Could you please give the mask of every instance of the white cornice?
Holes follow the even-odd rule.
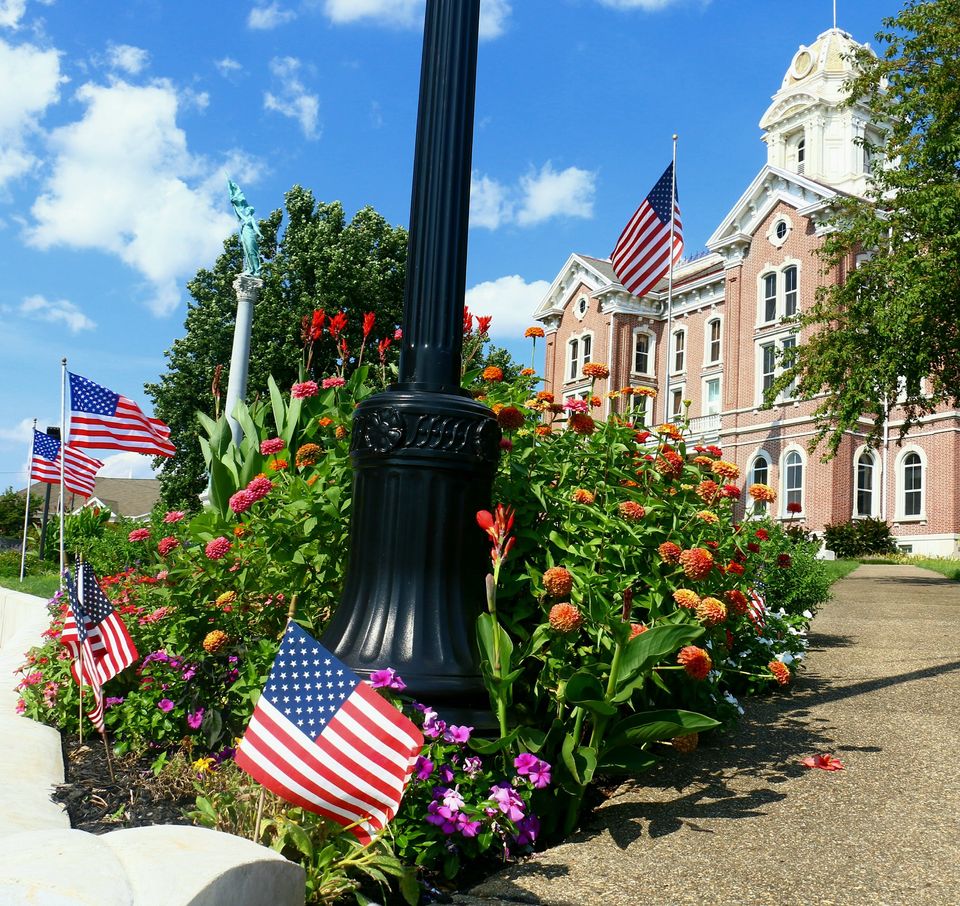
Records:
[[[586,285],[592,295],[611,284],[610,280],[580,255],[572,253],[538,305],[534,313],[534,320],[542,320],[551,315],[561,315],[579,285]]]

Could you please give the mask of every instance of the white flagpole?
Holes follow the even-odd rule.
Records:
[[[25,563],[27,544],[27,536],[29,521],[32,474],[33,443],[35,435],[31,432],[31,443],[27,463],[27,475],[25,513],[23,532],[19,580],[22,584],[25,574]],[[35,432],[37,421],[34,417],[33,424],[33,431]]]
[[[668,253],[668,297],[667,304],[668,312],[667,325],[665,394],[664,407],[664,422],[670,423],[672,416],[670,409],[670,377],[672,366],[671,357],[673,353],[672,318],[674,254],[676,191],[676,167],[678,134],[673,134],[673,157],[671,194],[670,233]]]
[[[67,360],[65,356],[61,362],[62,369],[61,382],[61,408],[60,431],[60,493],[59,516],[60,542],[59,563],[61,579],[61,588],[64,588],[65,552],[65,445],[67,440],[66,427],[66,398]]]

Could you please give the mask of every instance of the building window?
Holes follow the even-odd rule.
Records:
[[[582,318],[586,314],[588,307],[588,301],[585,297],[581,297],[578,301],[577,306],[577,312],[578,316]]]
[[[719,363],[721,359],[721,320],[718,318],[708,322],[708,332],[707,363],[712,364]]]
[[[777,276],[775,272],[764,276],[763,281],[764,287],[763,298],[764,322],[771,322],[776,319],[777,309]]]
[[[642,424],[649,425],[652,423],[654,402],[652,398],[646,395],[636,394],[630,395],[630,409],[635,419],[639,419]]]
[[[685,367],[685,330],[679,330],[673,333],[673,357],[674,373],[682,372]]]
[[[784,513],[793,515],[790,511],[790,505],[794,504],[802,508],[796,512],[802,512],[803,484],[803,461],[799,452],[793,450],[788,452],[784,460],[784,470],[783,477],[784,485],[783,492]]]
[[[797,339],[794,333],[767,340],[756,347],[756,358],[758,373],[757,391],[758,407],[767,403],[766,395],[780,376],[795,365]],[[796,391],[796,378],[769,403],[780,403],[792,399]]]
[[[750,472],[750,484],[758,484],[769,485],[769,461],[763,453],[759,453],[754,460]],[[753,501],[753,515],[762,515],[766,514],[767,508],[767,503],[760,500]]]
[[[776,343],[771,343],[761,345],[761,385],[762,393],[765,394],[773,385],[776,375],[776,366],[777,348]]]
[[[579,374],[579,343],[578,339],[571,339],[568,343],[568,380],[573,380],[577,378]]]
[[[803,174],[805,170],[805,138],[800,138],[797,145],[797,171],[799,174]]]
[[[908,517],[920,517],[923,512],[923,465],[920,456],[915,452],[909,452],[903,459],[902,469],[903,477],[903,516]]]
[[[798,285],[798,270],[796,266],[790,266],[784,270],[783,274],[784,278],[784,314],[789,317],[795,315],[797,311]]]
[[[641,333],[635,334],[635,345],[634,372],[641,374],[650,374],[650,366],[651,338],[649,334]]]
[[[671,416],[676,417],[682,415],[683,411],[683,398],[684,388],[680,387],[675,389],[671,388]]]
[[[874,513],[875,486],[876,466],[875,457],[871,451],[863,451],[857,459],[856,468],[856,484],[855,517],[872,517]]]
[[[780,371],[786,371],[793,367],[795,363],[796,349],[796,336],[787,336],[782,339],[781,344],[781,356]],[[796,385],[796,379],[793,379],[784,390],[782,396],[783,399],[792,399],[795,393]]]
[[[775,224],[775,235],[778,240],[782,240],[786,238],[788,231],[787,222],[781,219]]]
[[[721,409],[721,382],[719,377],[709,379],[705,382],[704,405],[704,414],[708,415],[719,413]]]
[[[585,365],[591,361],[592,339],[592,335],[586,334],[581,339],[581,346],[582,364]]]

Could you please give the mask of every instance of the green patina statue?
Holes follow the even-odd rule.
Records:
[[[239,221],[239,237],[243,249],[244,261],[244,273],[259,276],[261,265],[258,242],[262,237],[259,227],[254,215],[254,209],[246,200],[244,194],[237,184],[228,178],[228,186],[230,194],[230,200]]]

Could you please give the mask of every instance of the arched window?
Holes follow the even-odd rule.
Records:
[[[871,451],[865,450],[858,457],[856,463],[856,493],[854,515],[860,517],[871,517],[875,515],[875,503],[876,499],[875,484],[877,470],[875,456]]]
[[[903,498],[902,512],[905,517],[920,517],[923,513],[923,463],[918,453],[911,451],[904,456],[902,463],[902,476]]]
[[[784,458],[783,479],[783,509],[785,514],[790,514],[802,512],[803,497],[804,469],[802,456],[795,450],[790,450]]]
[[[682,372],[685,367],[685,330],[676,330],[673,335],[673,351],[674,355],[673,362],[673,372]]]
[[[568,341],[568,380],[573,380],[578,377],[580,368],[579,355],[579,340],[575,338]]]
[[[777,273],[771,273],[764,276],[763,281],[763,318],[764,322],[770,322],[775,320],[777,315]]]
[[[784,282],[784,314],[789,317],[795,315],[797,311],[798,291],[798,271],[797,266],[793,265],[783,270]]]
[[[582,364],[585,365],[591,361],[592,341],[592,334],[585,334],[581,339]]]
[[[750,468],[749,475],[749,484],[758,484],[769,485],[769,478],[770,464],[768,459],[765,454],[761,452],[756,455]],[[767,503],[763,501],[757,500],[752,502],[753,506],[752,511],[754,515],[764,515],[767,511]]]
[[[707,364],[712,364],[719,363],[721,359],[722,346],[721,341],[721,321],[718,317],[709,321],[707,325]]]

